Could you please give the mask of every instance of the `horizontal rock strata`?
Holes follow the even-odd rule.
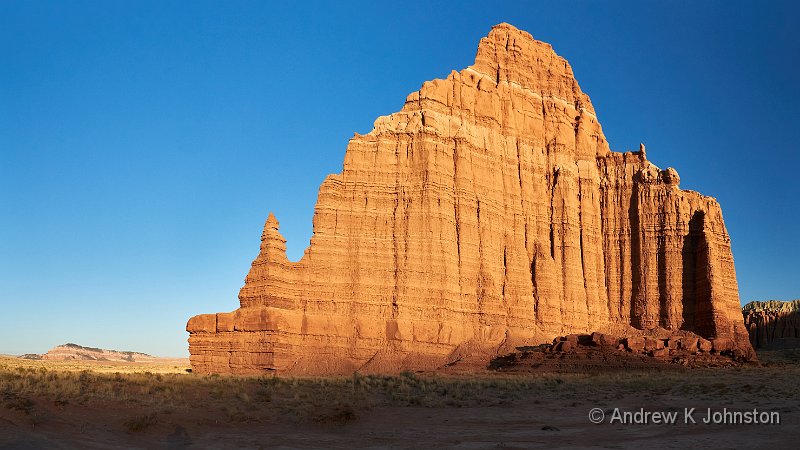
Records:
[[[139,352],[110,350],[91,347],[86,347],[71,343],[59,345],[51,349],[46,353],[41,355],[33,354],[22,355],[22,358],[27,359],[65,361],[71,360],[90,361],[106,361],[129,362],[148,362],[160,360],[160,358]]]
[[[300,262],[289,262],[277,220],[271,214],[264,227],[260,251],[239,294],[240,308],[233,312],[195,316],[187,324],[192,365],[197,372],[256,373],[271,369],[283,373],[318,374],[434,368],[466,357],[488,359],[518,345],[546,342],[559,335],[597,331],[624,335],[654,328],[690,331],[707,338],[728,338],[745,353],[753,354],[740,312],[734,264],[719,204],[712,198],[681,189],[675,169],[661,170],[647,160],[643,145],[638,152],[612,153],[589,98],[580,88],[567,61],[555,53],[552,47],[509,25],[501,23],[479,42],[475,65],[424,84],[420,90],[409,95],[401,111],[377,119],[370,134],[353,136],[347,148],[342,173],[328,176],[319,189],[310,244]]]

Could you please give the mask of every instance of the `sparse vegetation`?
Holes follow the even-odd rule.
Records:
[[[125,428],[130,432],[134,433],[141,432],[145,430],[151,426],[157,423],[157,413],[150,413],[152,414],[147,414],[133,418],[124,422]]]
[[[131,435],[131,439],[169,434],[198,420],[195,431],[209,427],[244,427],[282,424],[317,427],[344,427],[388,408],[414,408],[412,414],[427,414],[419,410],[453,411],[474,408],[497,408],[498,413],[524,407],[534,411],[555,406],[582,418],[586,408],[598,406],[607,409],[634,398],[637,405],[669,399],[715,404],[763,404],[767,400],[782,405],[800,394],[800,388],[795,381],[800,373],[799,365],[778,363],[772,366],[666,372],[622,371],[577,374],[572,373],[505,374],[487,371],[476,375],[448,375],[406,372],[391,376],[354,374],[340,377],[312,378],[203,375],[186,372],[186,366],[174,363],[155,365],[116,365],[89,361],[56,362],[0,358],[0,419],[8,418],[38,430],[75,415],[86,414],[103,423],[104,428]],[[554,433],[564,429],[564,423],[547,421],[538,424],[536,429]]]
[[[762,373],[771,369],[694,370],[689,377],[686,373],[615,372],[601,374],[548,374],[532,376],[507,375],[487,373],[482,376],[444,376],[403,372],[396,376],[354,374],[346,377],[311,378],[218,376],[186,373],[181,366],[168,365],[160,372],[143,371],[126,373],[86,370],[86,364],[64,365],[35,361],[9,359],[0,360],[0,390],[4,407],[30,414],[36,407],[37,401],[63,409],[76,405],[84,406],[113,400],[117,406],[146,412],[123,424],[130,431],[142,431],[154,424],[156,411],[183,411],[193,408],[210,408],[217,403],[223,421],[235,423],[247,423],[280,418],[294,422],[345,423],[357,419],[359,414],[379,406],[421,407],[430,408],[510,405],[524,398],[558,398],[566,404],[578,405],[587,398],[602,395],[608,399],[615,392],[639,392],[645,397],[664,395],[687,395],[724,400],[752,392],[762,392],[766,387],[754,380],[761,377],[742,377],[741,372]],[[799,392],[796,383],[769,383],[775,394],[790,398]],[[797,374],[797,368],[784,368],[779,372]]]

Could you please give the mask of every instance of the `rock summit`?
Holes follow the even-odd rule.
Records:
[[[546,44],[508,24],[499,24],[480,40],[474,65],[422,85],[421,89],[409,95],[400,111],[377,119],[371,132],[350,139],[341,173],[328,176],[320,187],[310,244],[300,262],[290,263],[276,217],[270,214],[262,233],[260,250],[239,293],[240,307],[233,312],[197,315],[187,322],[192,366],[196,372],[322,374],[433,369],[467,359],[487,361],[518,346],[542,344],[564,334],[600,332],[618,336],[644,335],[650,330],[682,331],[705,339],[726,340],[742,355],[754,357],[741,312],[732,253],[720,206],[714,198],[679,189],[680,178],[673,168],[662,170],[648,161],[644,146],[635,152],[611,152],[590,98],[582,91],[568,62]]]

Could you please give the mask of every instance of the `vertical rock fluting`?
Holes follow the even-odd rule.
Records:
[[[270,370],[293,373],[341,373],[356,370],[386,371],[435,367],[466,357],[488,357],[518,344],[541,342],[566,333],[593,331],[623,332],[656,327],[691,331],[706,337],[727,337],[752,354],[741,316],[730,242],[716,200],[678,188],[678,175],[672,168],[662,171],[646,160],[645,152],[611,153],[589,97],[581,91],[569,65],[550,46],[509,25],[501,23],[480,41],[474,66],[424,84],[420,90],[409,95],[401,111],[377,119],[370,134],[353,136],[347,148],[342,174],[328,176],[320,188],[310,245],[299,263],[288,262],[274,215],[266,221],[261,247],[239,296],[242,305],[235,312],[195,316],[188,324],[191,359],[195,371],[246,373]]]
[[[745,325],[749,332],[751,344],[757,348],[767,348],[794,347],[800,346],[800,300],[788,301],[755,301],[749,303],[742,308]]]

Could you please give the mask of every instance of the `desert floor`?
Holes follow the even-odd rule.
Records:
[[[585,373],[500,374],[488,371],[471,375],[452,373],[405,373],[394,376],[354,376],[334,378],[295,378],[206,376],[188,373],[186,359],[144,364],[29,361],[0,356],[0,449],[119,448],[521,448],[541,447],[590,448],[796,448],[800,435],[800,350],[760,353],[764,366],[716,369],[593,371]],[[703,424],[707,407],[714,410],[778,412],[780,424]],[[678,411],[677,424],[608,424],[616,407],[621,412]],[[604,423],[594,424],[588,419],[591,408],[601,408],[605,415]],[[694,424],[684,424],[684,408],[696,408]]]

